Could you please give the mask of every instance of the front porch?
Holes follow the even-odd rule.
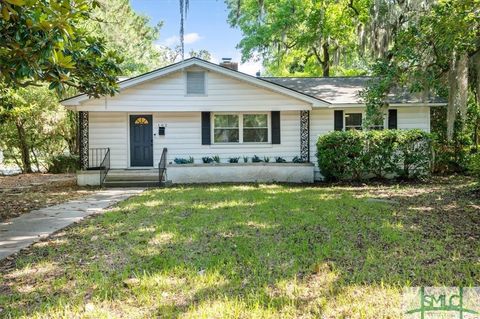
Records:
[[[262,112],[268,119],[268,131],[264,142],[250,143],[246,141],[234,143],[217,143],[214,139],[213,119],[215,115],[209,112],[191,112],[177,113],[155,112],[133,115],[127,112],[80,112],[79,130],[81,171],[78,172],[78,185],[127,186],[159,186],[168,181],[173,183],[272,182],[311,183],[314,178],[314,165],[309,163],[310,157],[310,111]],[[217,163],[205,163],[204,158],[217,158]],[[246,132],[240,130],[241,137]],[[193,159],[191,164],[187,159]]]

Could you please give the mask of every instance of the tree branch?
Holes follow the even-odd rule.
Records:
[[[312,50],[318,61],[322,64],[324,63],[324,62],[321,57],[321,55],[320,55],[315,47],[312,47]]]
[[[353,10],[356,16],[357,15],[358,17],[359,13],[358,8],[357,10],[354,6],[354,0],[350,0],[347,6]]]

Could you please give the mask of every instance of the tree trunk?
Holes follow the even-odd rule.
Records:
[[[476,83],[475,92],[477,107],[477,109],[480,108],[480,52],[477,52],[472,58],[474,71],[476,74]],[[476,121],[474,135],[475,151],[478,151],[478,127],[480,123],[480,119],[478,115]]]
[[[468,95],[468,56],[465,52],[461,54],[454,54],[451,65],[448,77],[449,87],[449,94],[447,112],[447,139],[452,142],[454,131],[454,126],[457,116],[457,112],[463,120],[466,114]]]
[[[454,124],[456,116],[455,101],[455,96],[457,91],[456,74],[456,67],[455,54],[450,64],[450,69],[448,73],[448,90],[449,90],[448,94],[447,115],[446,119],[447,121],[447,140],[452,142],[453,136]]]
[[[330,58],[329,45],[328,43],[324,43],[322,46],[323,52],[323,58],[322,65],[323,77],[330,77]]]
[[[19,122],[17,120],[16,125],[19,141],[19,146],[21,154],[21,158],[23,167],[23,172],[26,173],[31,173],[32,171],[30,157],[29,147],[26,141],[26,134],[23,125]]]

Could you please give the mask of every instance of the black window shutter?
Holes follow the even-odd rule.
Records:
[[[337,131],[342,131],[343,129],[343,111],[341,110],[335,110],[334,113],[334,130]]]
[[[211,119],[210,112],[202,112],[201,120],[202,122],[202,132],[201,130],[202,138],[202,145],[210,145],[211,143]]]
[[[392,109],[388,110],[388,129],[397,129],[397,110],[395,109]]]
[[[280,112],[278,111],[272,111],[271,114],[271,128],[272,140],[272,144],[279,144],[281,143],[280,124]]]

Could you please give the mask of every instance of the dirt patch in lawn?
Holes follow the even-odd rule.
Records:
[[[95,189],[76,186],[75,174],[44,174],[34,173],[32,174],[23,174],[12,176],[0,176],[0,222],[2,222],[33,210],[58,204],[69,200],[78,198],[92,193]]]

